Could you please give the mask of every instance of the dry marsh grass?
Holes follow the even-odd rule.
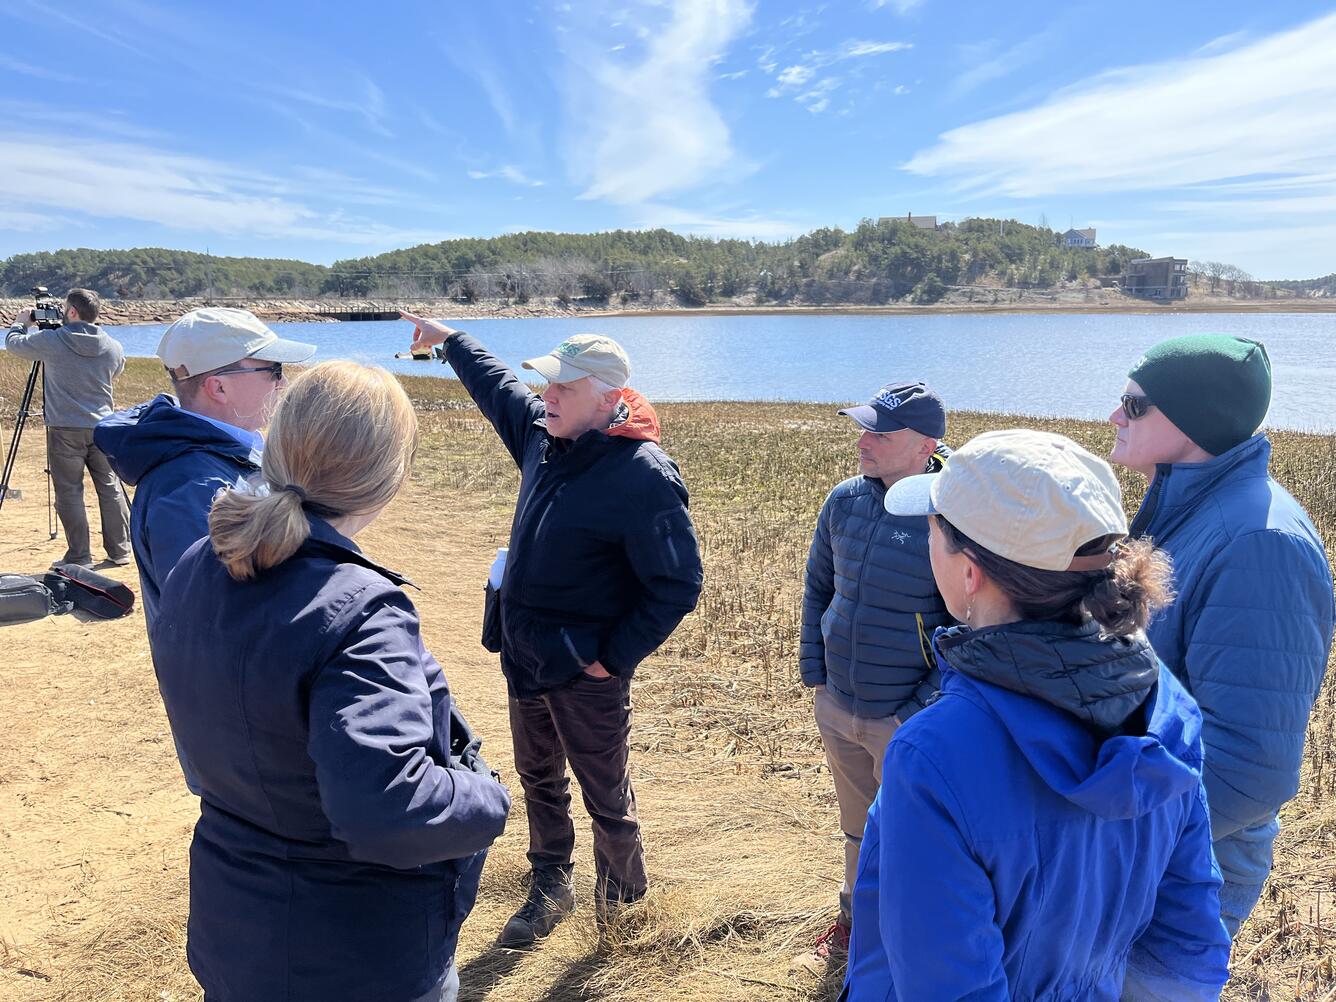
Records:
[[[654,790],[666,805],[647,818],[657,887],[598,939],[587,906],[533,958],[499,954],[465,934],[462,999],[522,997],[513,986],[523,963],[524,997],[554,1002],[577,1000],[834,999],[839,984],[795,975],[789,963],[829,921],[839,877],[835,803],[807,699],[797,680],[796,653],[802,573],[815,516],[829,488],[853,472],[853,435],[830,405],[767,403],[661,404],[666,449],[682,466],[703,548],[707,585],[699,607],[637,679],[635,744],[639,789]],[[1336,689],[1330,671],[1310,727],[1301,792],[1286,810],[1272,882],[1237,944],[1228,1000],[1336,1000]],[[135,888],[92,934],[71,929],[61,947],[88,962],[57,990],[33,979],[31,998],[81,1000],[198,998],[183,959],[184,873],[165,867],[159,880]],[[480,550],[506,532],[517,474],[488,427],[454,381],[418,377],[403,381],[420,412],[422,439],[412,490],[447,517],[475,526]],[[1304,503],[1327,542],[1336,542],[1336,437],[1276,433],[1273,472]],[[957,444],[986,429],[1020,425],[1062,432],[1102,455],[1111,441],[1108,426],[1079,421],[953,412],[949,440]],[[513,906],[524,870],[522,853],[489,861],[481,899]],[[135,360],[117,390],[121,399],[144,399],[161,388],[156,364]],[[25,369],[0,356],[0,406],[6,438]],[[41,959],[0,949],[0,971],[32,971]],[[1129,509],[1139,500],[1145,483],[1123,473]],[[706,810],[703,787],[727,804],[727,812]]]

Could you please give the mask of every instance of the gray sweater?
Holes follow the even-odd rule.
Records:
[[[92,428],[114,410],[112,379],[124,370],[124,351],[119,342],[103,332],[94,324],[75,322],[55,330],[25,333],[21,327],[12,327],[6,336],[5,347],[16,356],[44,363],[44,419],[47,427]]]

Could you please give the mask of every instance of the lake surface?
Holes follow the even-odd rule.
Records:
[[[1272,361],[1275,391],[1267,422],[1270,427],[1336,432],[1336,314],[1208,314],[1098,315],[961,314],[890,316],[761,315],[469,320],[452,324],[473,334],[510,365],[546,352],[571,333],[596,331],[622,342],[633,362],[632,384],[653,400],[776,400],[844,402],[867,399],[886,382],[923,378],[940,393],[949,408],[1104,419],[1116,403],[1128,370],[1146,348],[1171,336],[1207,332],[1236,334],[1264,341]],[[412,328],[404,322],[273,323],[279,335],[319,345],[318,359],[345,358],[382,365],[401,373],[449,377],[452,371],[442,364],[393,359],[394,352],[407,350]],[[165,325],[108,327],[131,355],[152,356]]]

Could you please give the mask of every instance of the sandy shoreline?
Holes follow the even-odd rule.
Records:
[[[240,299],[103,300],[102,322],[114,326],[171,322],[189,310],[211,305],[245,308],[271,322],[338,322],[332,313],[386,313],[401,309],[460,320],[578,317],[661,317],[759,315],[851,315],[1014,314],[1306,313],[1336,313],[1336,298],[1239,299],[1198,294],[1174,303],[1155,303],[1124,296],[1110,290],[1060,290],[995,290],[987,303],[955,293],[937,304],[760,304],[743,300],[687,308],[663,296],[641,303],[620,304],[543,301],[518,304],[501,301],[468,304],[449,299],[414,300]],[[18,311],[31,305],[29,298],[0,299],[0,317],[7,321]]]

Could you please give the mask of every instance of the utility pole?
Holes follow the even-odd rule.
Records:
[[[206,245],[206,268],[207,294],[206,305],[212,305],[213,299],[212,266],[211,268],[211,255],[208,247]]]

